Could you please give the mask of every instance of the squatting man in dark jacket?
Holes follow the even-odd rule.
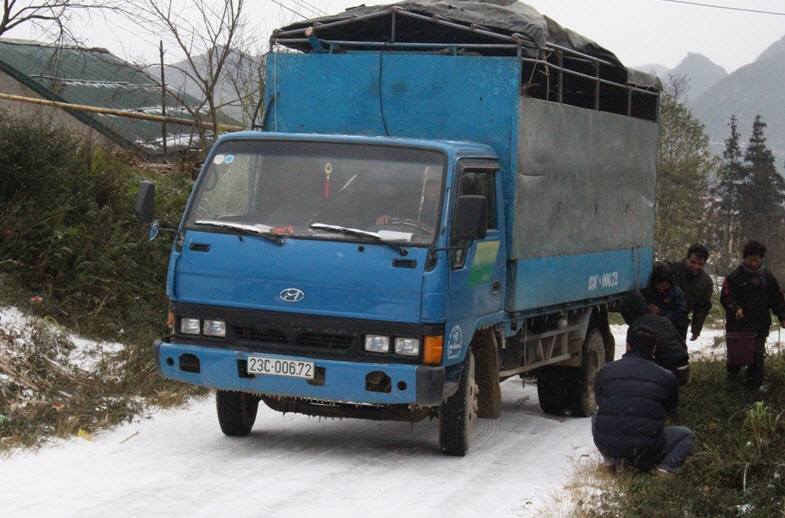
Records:
[[[778,317],[781,325],[785,327],[785,300],[776,279],[762,264],[767,248],[757,241],[751,241],[743,248],[743,259],[740,265],[726,277],[722,289],[721,302],[726,312],[726,332],[755,332],[756,337],[753,363],[746,368],[747,387],[757,392],[763,384],[765,347],[772,321],[770,311]],[[730,375],[737,375],[740,369],[728,367]]]
[[[669,371],[657,365],[653,360],[656,347],[656,336],[652,330],[642,326],[629,327],[627,338],[627,353],[619,360],[605,365],[598,374],[595,383],[595,394],[598,408],[592,419],[592,431],[595,444],[607,462],[615,466],[631,466],[644,472],[653,468],[666,473],[675,473],[692,452],[694,440],[693,432],[684,426],[665,427],[666,416],[675,414],[678,403],[678,386],[675,376]]]
[[[700,335],[706,318],[712,306],[711,299],[714,287],[712,279],[704,270],[707,261],[709,257],[709,251],[703,244],[694,244],[689,247],[685,260],[675,262],[670,262],[670,266],[674,274],[676,284],[684,293],[686,300],[686,312],[683,316],[682,321],[675,325],[682,337],[686,340],[688,327],[691,327],[691,341],[695,341]]]

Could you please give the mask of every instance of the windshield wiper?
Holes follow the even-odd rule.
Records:
[[[359,237],[365,237],[370,238],[376,242],[383,244],[397,251],[402,256],[408,255],[408,251],[403,245],[393,242],[385,240],[378,234],[373,232],[347,227],[322,223],[314,223],[309,225],[310,229],[320,230]]]
[[[225,228],[237,230],[259,236],[280,246],[284,245],[284,240],[282,236],[272,232],[268,229],[263,229],[253,225],[209,220],[197,220],[194,224],[205,226],[220,228]]]

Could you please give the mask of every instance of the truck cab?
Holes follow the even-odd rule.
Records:
[[[465,360],[464,349],[474,330],[485,321],[497,321],[504,305],[504,217],[496,154],[490,146],[465,142],[248,132],[226,135],[215,144],[196,183],[173,250],[167,285],[175,320],[172,340],[156,345],[161,372],[166,377],[226,391],[262,394],[274,404],[296,406],[298,398],[341,404],[385,405],[366,408],[376,415],[418,417],[411,409],[430,414],[458,385]]]

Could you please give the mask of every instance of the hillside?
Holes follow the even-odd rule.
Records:
[[[785,90],[781,85],[785,83],[785,47],[778,53],[769,51],[784,42],[780,41],[763,54],[761,59],[740,68],[718,82],[693,101],[687,103],[693,112],[706,126],[710,136],[714,153],[722,151],[722,143],[728,133],[728,119],[735,113],[739,119],[739,127],[744,139],[748,137],[755,116],[760,113],[768,125],[767,132],[768,142],[777,157],[777,165],[781,169],[785,158]]]
[[[689,79],[688,88],[685,95],[687,100],[699,98],[706,91],[728,75],[727,71],[722,67],[714,63],[709,59],[701,54],[693,53],[689,53],[675,68],[668,72],[675,77],[685,76]]]

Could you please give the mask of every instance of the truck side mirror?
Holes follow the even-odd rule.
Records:
[[[148,181],[142,181],[136,198],[135,207],[135,215],[138,222],[144,225],[148,225],[153,221],[153,216],[155,193],[155,183]]]
[[[484,196],[474,195],[462,195],[458,199],[454,224],[453,238],[459,240],[479,240],[486,238],[487,224],[486,214],[487,208],[487,201]]]

